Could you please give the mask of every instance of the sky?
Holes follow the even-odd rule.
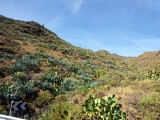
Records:
[[[111,53],[115,53],[124,56],[137,56],[141,54],[146,51],[151,51],[160,50],[160,0],[0,0],[0,15],[20,20],[29,21],[34,21],[38,22],[55,33],[61,38],[70,43],[77,46],[95,51],[101,50],[105,50]]]

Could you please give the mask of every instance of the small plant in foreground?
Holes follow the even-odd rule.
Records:
[[[108,97],[108,98],[107,102],[105,98],[99,98],[101,99],[91,96],[85,101],[85,102],[82,109],[83,117],[84,119],[88,120],[92,119],[105,120],[126,120],[126,112],[122,112],[121,109],[122,105],[120,104],[118,104],[118,99],[114,97],[116,96],[114,94],[112,97]]]
[[[144,120],[159,120],[160,118],[160,93],[156,92],[153,92],[151,95],[143,97],[138,103],[137,105],[138,105],[140,111],[139,111],[141,115],[142,115]]]

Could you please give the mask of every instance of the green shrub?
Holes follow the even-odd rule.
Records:
[[[84,82],[84,86],[89,87],[87,88],[92,88],[97,86],[101,84],[100,82],[96,80],[97,81],[92,81]]]
[[[75,72],[73,73],[78,73],[80,69],[79,67],[72,65],[67,66],[69,67],[70,71]]]
[[[49,42],[48,47],[50,49],[55,50],[57,48],[55,44],[53,43],[50,44]]]
[[[7,115],[7,113],[6,109],[1,106],[0,107],[0,114]]]
[[[46,90],[47,89],[51,91],[52,93],[56,95],[59,94],[60,87],[62,83],[62,79],[56,72],[50,71],[42,74],[41,75],[41,81],[40,86],[41,88]]]
[[[78,73],[78,78],[79,78],[85,81],[86,82],[88,82],[93,81],[92,76],[91,78],[88,74],[81,70],[79,70]]]
[[[106,70],[104,69],[98,68],[100,69],[96,69],[96,76],[98,77],[102,76],[106,74]]]
[[[15,101],[20,99],[23,94],[22,89],[23,86],[21,86],[23,85],[17,82],[16,82],[12,84],[8,83],[2,84],[0,86],[0,102],[5,104],[7,104],[5,103],[10,104],[10,102],[14,100]]]
[[[50,57],[48,54],[42,52],[37,55],[40,57],[46,58]]]
[[[86,59],[90,58],[90,56],[88,52],[84,50],[79,50],[79,55],[83,57],[82,58]]]
[[[62,63],[58,60],[52,57],[48,57],[47,59],[47,63],[48,63],[54,66],[59,65]]]
[[[37,119],[40,120],[79,120],[78,117],[79,119],[79,114],[76,114],[79,112],[80,106],[76,104],[71,104],[68,102],[61,102],[57,103],[54,103],[54,104],[50,106],[50,110],[43,113],[41,117],[42,118]]]
[[[77,89],[80,87],[80,83],[78,83],[78,81],[72,78],[73,79],[65,80],[64,80],[61,86],[61,88],[60,92],[63,93],[64,93],[76,90]]]
[[[40,60],[37,56],[33,55],[28,55],[26,56],[21,57],[23,58],[18,59],[16,63],[12,66],[12,71],[15,72],[22,72],[32,70],[37,70],[40,62]]]
[[[156,67],[157,68],[147,70],[145,74],[146,78],[150,79],[159,80],[160,80],[160,66]]]
[[[46,90],[52,90],[53,88],[52,84],[53,86],[53,84],[47,81],[43,81],[45,82],[41,82],[39,86],[41,89]]]
[[[29,74],[28,76],[26,72],[16,72],[13,77],[12,79],[16,81],[27,82],[29,79],[30,81],[30,77]]]
[[[82,112],[83,114],[83,118],[86,119],[90,119],[107,120],[126,120],[126,113],[121,111],[122,104],[118,104],[118,99],[116,99],[114,95],[112,97],[108,97],[108,98],[107,102],[105,98],[96,98],[92,96],[89,97],[85,102],[83,106]]]
[[[138,102],[137,106],[139,107],[139,111],[140,113],[143,117],[143,119],[148,120],[156,120],[160,119],[160,93],[155,92],[150,95],[145,97],[144,97]]]
[[[6,53],[2,53],[1,55],[0,53],[0,58],[11,59],[13,59],[13,55],[11,54]]]
[[[34,102],[37,107],[43,108],[44,106],[49,104],[51,99],[53,98],[53,95],[47,90],[42,90],[44,91],[40,91],[38,94],[38,97],[36,98]],[[47,97],[46,98],[46,96],[47,96]]]
[[[35,88],[36,82],[35,80],[30,80],[26,82],[24,86],[23,84],[23,89],[26,95],[30,95],[31,92],[33,94],[35,92]]]
[[[41,76],[41,80],[43,81],[47,81],[51,83],[56,83],[58,86],[61,85],[62,79],[57,73],[58,72],[49,71],[45,73],[42,73]]]

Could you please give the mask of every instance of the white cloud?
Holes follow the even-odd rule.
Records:
[[[75,13],[79,12],[84,2],[84,0],[63,0],[69,8],[69,10],[70,8],[72,12]]]
[[[72,9],[74,14],[75,13],[76,13],[80,10],[83,3],[83,0],[74,0],[72,7],[74,7]]]

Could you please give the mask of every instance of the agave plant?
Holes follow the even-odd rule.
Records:
[[[22,89],[23,85],[18,82],[14,82],[13,84],[7,83],[1,85],[0,88],[0,99],[2,103],[6,103],[10,104],[10,102],[14,100],[15,101],[20,99],[23,94]]]
[[[77,89],[81,86],[80,85],[76,79],[72,78],[73,79],[65,80],[64,80],[61,86],[60,92],[63,93],[64,93],[76,90]]]
[[[25,56],[21,57],[23,58],[18,59],[16,63],[12,66],[12,71],[15,72],[21,72],[31,70],[36,70],[38,68],[40,61],[40,60],[37,56],[33,55],[29,55]]]
[[[59,94],[59,90],[63,80],[62,79],[56,72],[51,71],[41,74],[41,82],[39,86],[40,86],[40,88],[49,90],[54,94],[56,95]]]

